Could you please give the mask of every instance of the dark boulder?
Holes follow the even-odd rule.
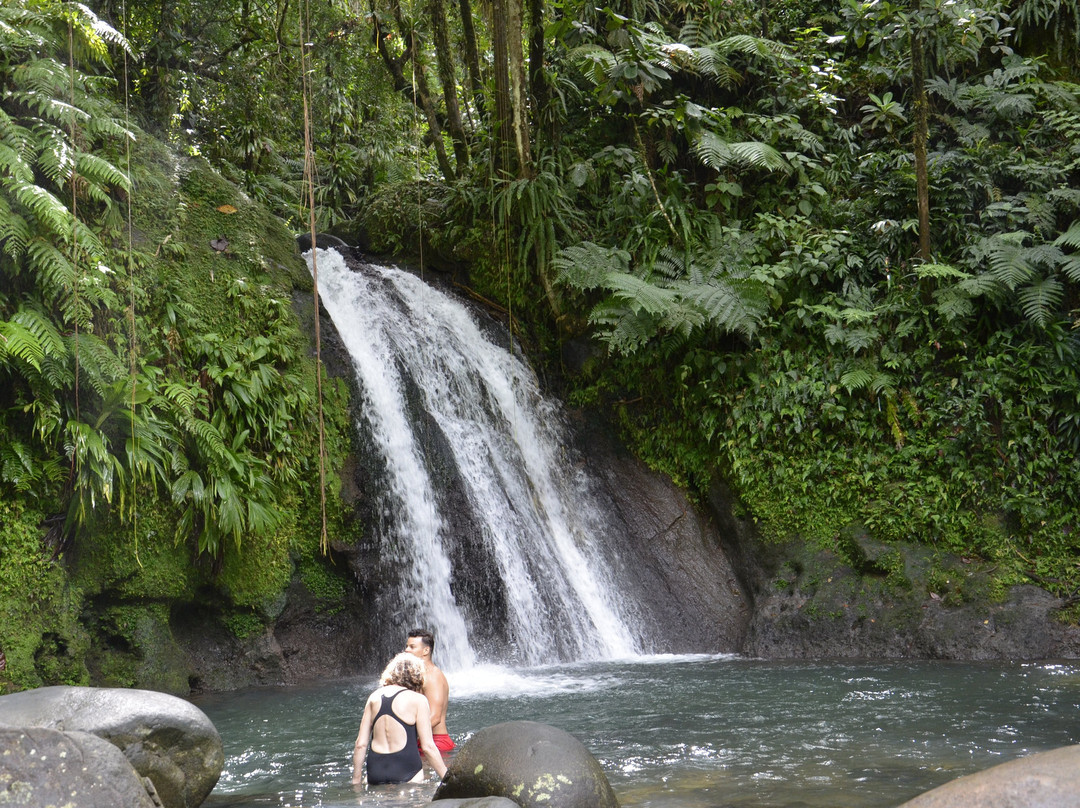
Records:
[[[344,254],[349,254],[343,251],[351,251],[350,245],[340,238],[336,236],[324,233],[317,233],[315,239],[315,243],[320,249],[333,248],[339,249]],[[312,238],[310,233],[303,233],[297,236],[297,244],[299,249],[302,253],[310,250],[312,246]]]
[[[433,797],[435,801],[492,796],[508,798],[523,808],[618,808],[618,802],[600,765],[583,744],[567,732],[549,725],[527,721],[504,722],[482,729],[470,738],[457,753]]]
[[[0,729],[0,805],[63,806],[67,808],[155,808],[152,785],[139,776],[120,750],[109,742],[89,733],[79,732],[66,733],[38,727],[23,729]]]
[[[1080,744],[1042,752],[1008,762],[977,773],[956,779],[904,803],[900,808],[967,808],[972,805],[981,808],[1076,808],[1080,803]]]
[[[519,808],[518,803],[503,797],[488,796],[480,798],[448,799],[439,800],[438,804],[429,803],[430,808]]]
[[[220,776],[224,762],[223,746],[217,730],[202,711],[184,699],[152,691],[115,688],[96,688],[55,686],[26,691],[0,697],[0,726],[18,730],[39,727],[67,732],[78,731],[92,733],[119,748],[138,774],[151,780],[165,808],[194,808],[204,802]]]

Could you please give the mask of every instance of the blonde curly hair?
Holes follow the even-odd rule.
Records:
[[[381,685],[398,685],[417,692],[422,692],[425,678],[424,664],[420,659],[408,652],[402,652],[393,657],[382,673],[380,680]]]

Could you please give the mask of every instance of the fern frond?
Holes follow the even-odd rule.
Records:
[[[64,184],[70,176],[75,163],[75,155],[74,150],[70,145],[67,134],[58,127],[40,123],[34,130],[38,151],[38,157],[37,164],[53,184],[59,186]]]
[[[918,264],[914,268],[915,274],[919,279],[930,278],[940,279],[941,278],[955,278],[961,280],[967,279],[972,277],[969,273],[947,264],[933,263]]]
[[[604,286],[610,291],[632,311],[658,315],[668,310],[677,298],[671,290],[654,285],[631,274],[619,272],[611,272],[605,277]]]
[[[29,365],[39,372],[41,362],[44,357],[44,350],[40,342],[29,330],[15,322],[0,320],[0,366],[7,364],[9,359],[13,358]]]
[[[56,124],[70,123],[74,118],[81,125],[89,122],[91,118],[90,114],[84,110],[54,95],[62,91],[60,87],[56,88],[50,86],[43,91],[35,90],[11,92],[11,97],[17,102],[30,108],[43,118]]]
[[[875,375],[863,368],[857,368],[846,372],[841,377],[840,382],[850,393],[857,390],[870,387]]]
[[[111,348],[108,344],[95,334],[80,331],[77,338],[72,337],[73,351],[78,350],[80,370],[98,394],[104,398],[108,396],[108,390],[113,383],[120,379],[128,379],[128,370],[126,364]]]
[[[100,18],[85,4],[76,2],[68,6],[78,11],[79,28],[92,52],[101,60],[107,59],[108,53],[106,45],[113,45],[124,49],[130,55],[134,55],[131,46],[123,35],[109,24]]]
[[[186,415],[194,417],[201,403],[202,389],[196,386],[191,386],[178,382],[169,382],[162,392],[167,400],[179,406]]]
[[[883,393],[890,394],[894,389],[894,380],[891,375],[873,367],[863,367],[854,368],[842,374],[840,382],[850,393],[860,389],[868,389],[875,393]]]
[[[197,418],[185,418],[181,425],[192,435],[203,454],[208,457],[219,458],[226,458],[229,452],[224,439],[221,434],[210,422]]]
[[[758,326],[768,309],[768,300],[758,285],[732,279],[727,282],[716,282],[705,285],[696,285],[685,292],[684,297],[702,311],[710,324],[721,329],[741,334],[748,338],[756,333]]]
[[[1080,284],[1080,255],[1068,255],[1063,258],[1060,267],[1061,271],[1071,280]]]
[[[45,225],[56,234],[71,233],[71,217],[70,212],[66,205],[53,194],[41,186],[14,178],[8,185],[18,202],[32,212],[39,222]]]
[[[596,306],[590,314],[590,323],[599,326],[598,333],[615,351],[629,355],[634,353],[657,334],[658,319],[644,312],[631,312],[624,306],[619,306],[609,302]]]
[[[33,179],[33,170],[20,151],[6,143],[0,141],[0,176],[8,176],[26,183],[31,183]]]
[[[67,346],[61,333],[51,317],[36,308],[25,306],[21,306],[11,319],[32,334],[42,347],[44,354],[64,360],[67,355]]]
[[[691,59],[691,64],[694,70],[702,75],[713,78],[721,88],[732,88],[738,85],[742,79],[742,74],[731,66],[725,55],[712,46],[693,48]]]
[[[553,264],[560,281],[585,291],[601,287],[610,273],[629,272],[630,256],[626,251],[601,246],[592,242],[583,242],[561,249],[554,257]]]
[[[1010,290],[1014,290],[1018,286],[1026,282],[1035,275],[1035,269],[1029,260],[1029,250],[1025,247],[1000,240],[989,250],[988,257],[991,275]]]
[[[16,260],[20,258],[25,252],[27,244],[31,236],[29,226],[23,217],[13,212],[4,197],[0,194],[0,244],[7,255]]]
[[[776,41],[744,34],[727,36],[713,45],[718,52],[726,54],[731,53],[740,53],[748,55],[767,56],[777,56],[786,54],[790,52],[790,48],[781,43]]]
[[[1036,325],[1043,326],[1047,325],[1052,318],[1053,312],[1060,304],[1063,297],[1063,286],[1057,278],[1051,276],[1042,279],[1020,290],[1018,294],[1018,299],[1025,316]]]
[[[958,286],[953,286],[935,292],[936,310],[948,321],[953,321],[964,318],[973,313],[974,307],[970,296]]]
[[[695,154],[705,165],[718,171],[733,167],[746,167],[787,172],[791,170],[790,164],[779,151],[765,143],[756,141],[728,142],[714,132],[706,130],[700,134],[694,145]]]
[[[1067,230],[1055,239],[1054,244],[1067,246],[1076,249],[1080,249],[1080,219],[1073,221]]]

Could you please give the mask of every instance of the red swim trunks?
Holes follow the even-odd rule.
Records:
[[[433,739],[436,746],[443,754],[454,749],[456,744],[448,734],[433,734]]]
[[[451,737],[447,734],[433,734],[433,740],[435,745],[443,755],[455,748],[455,744]],[[421,755],[423,754],[421,746]]]

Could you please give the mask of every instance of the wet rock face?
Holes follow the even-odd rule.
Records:
[[[903,804],[900,808],[967,808],[972,805],[981,808],[1075,808],[1080,802],[1080,744],[1052,750],[1017,759],[953,781],[923,794]]]
[[[223,746],[217,730],[203,712],[185,700],[158,692],[129,689],[55,686],[37,689],[0,697],[0,727],[27,732],[37,728],[90,733],[116,746],[139,775],[150,779],[164,808],[194,808],[204,802],[220,776],[224,762]]]
[[[618,802],[600,765],[580,741],[561,729],[537,722],[517,721],[503,723],[482,729],[466,742],[457,753],[434,796],[436,808],[445,800],[491,797],[505,797],[523,808],[618,808]]]
[[[155,803],[144,783],[120,750],[107,741],[85,732],[64,732],[41,728],[0,729],[0,804],[39,806],[65,806],[69,808],[155,808]]]
[[[598,487],[611,527],[611,535],[621,537],[618,542],[605,541],[608,561],[625,572],[619,578],[645,610],[635,618],[648,629],[642,633],[655,638],[653,651],[677,653],[739,653],[745,641],[751,616],[750,600],[726,549],[725,527],[709,514],[694,506],[669,478],[646,467],[619,442],[608,423],[579,411],[570,413],[575,447]]]

